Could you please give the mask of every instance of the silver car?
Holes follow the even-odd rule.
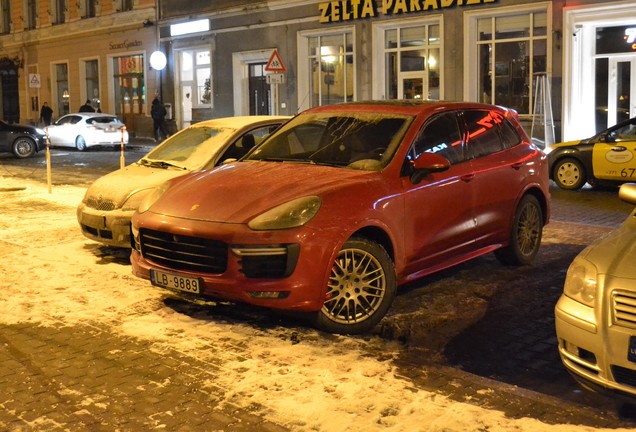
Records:
[[[130,248],[130,220],[142,200],[165,181],[192,171],[212,168],[228,159],[240,158],[288,119],[288,116],[243,116],[217,119],[197,123],[173,135],[135,163],[101,177],[90,186],[77,209],[77,217],[83,234],[90,239],[112,246]]]
[[[583,386],[589,389],[627,397],[629,401],[636,401],[636,211],[634,211],[620,227],[587,247],[575,258],[568,269],[563,292],[555,308],[556,331],[560,355],[564,365]],[[620,188],[619,197],[624,201],[636,206],[636,184],[625,184]]]

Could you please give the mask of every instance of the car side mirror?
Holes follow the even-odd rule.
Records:
[[[626,183],[621,185],[619,191],[619,198],[623,201],[632,205],[636,205],[636,183]]]
[[[422,179],[431,173],[442,172],[448,170],[451,165],[449,160],[438,154],[428,152],[424,152],[415,159],[412,164],[413,172],[410,177],[412,183],[416,184],[420,183]]]

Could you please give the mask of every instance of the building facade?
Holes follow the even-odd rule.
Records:
[[[154,0],[0,0],[1,19],[0,26],[0,114],[5,121],[38,124],[40,107],[45,101],[54,110],[54,119],[70,112],[75,112],[87,101],[97,110],[119,115],[126,123],[132,134],[150,135],[152,127],[147,115],[158,84],[159,73],[149,68],[148,57],[157,47],[156,9]]]
[[[46,99],[58,115],[78,109],[87,99],[104,111],[120,115],[135,135],[150,136],[149,106],[155,94],[170,105],[169,115],[177,129],[207,118],[251,114],[293,114],[312,106],[354,100],[411,98],[480,101],[516,108],[528,132],[543,143],[550,141],[549,129],[557,141],[586,137],[636,113],[636,4],[630,0],[565,0],[543,1],[517,0],[214,0],[79,0],[0,0],[0,76],[1,80],[0,116],[9,121],[37,122],[39,105]],[[152,68],[148,58],[157,49],[167,56],[166,68]]]
[[[214,1],[159,0],[159,39],[173,72],[163,85],[169,87],[179,128],[204,118],[259,113],[293,114],[311,106],[353,100],[413,98],[482,101],[516,108],[530,133],[546,138],[536,125],[553,126],[556,141],[585,137],[636,113],[632,100],[636,90],[636,5],[631,1],[598,1],[458,0]],[[266,70],[274,49],[284,67],[284,74]]]

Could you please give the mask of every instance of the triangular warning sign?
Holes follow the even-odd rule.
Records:
[[[271,55],[269,60],[265,68],[265,71],[272,72],[281,73],[285,73],[286,69],[277,51],[278,50],[274,50]]]

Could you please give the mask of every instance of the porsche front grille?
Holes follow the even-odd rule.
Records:
[[[146,260],[168,268],[176,270],[191,271],[214,274],[220,274],[226,271],[227,265],[228,247],[224,242],[194,237],[176,235],[158,231],[142,229],[140,233],[140,247],[142,255]]]

